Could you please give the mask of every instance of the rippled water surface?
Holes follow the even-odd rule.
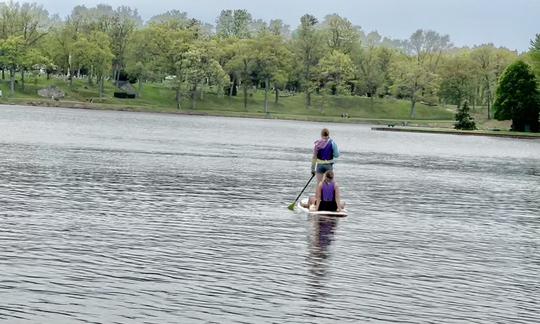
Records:
[[[155,114],[0,106],[0,323],[340,323],[344,322],[455,323],[540,323],[540,141],[442,135],[375,132],[362,125],[337,125],[266,120],[180,116]],[[343,154],[335,172],[351,215],[343,220],[314,218],[286,209],[309,178],[310,148],[322,127],[328,125]]]

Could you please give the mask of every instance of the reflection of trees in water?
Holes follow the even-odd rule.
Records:
[[[328,248],[334,239],[334,235],[337,224],[337,219],[328,217],[313,217],[311,220],[312,227],[308,237],[309,246],[308,263],[309,266],[308,289],[307,299],[311,301],[319,301],[328,296],[325,285],[325,281],[329,266],[328,261],[331,256]]]

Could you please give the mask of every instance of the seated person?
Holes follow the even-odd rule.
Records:
[[[320,211],[324,211],[339,212],[344,208],[344,204],[341,202],[340,195],[339,185],[334,180],[334,174],[332,170],[325,172],[322,180],[317,187],[316,195],[314,205],[310,206],[310,210]],[[310,203],[313,201],[310,199]]]

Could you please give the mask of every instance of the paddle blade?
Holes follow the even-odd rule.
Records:
[[[289,205],[288,208],[289,210],[294,211],[295,205],[295,203],[293,203]]]

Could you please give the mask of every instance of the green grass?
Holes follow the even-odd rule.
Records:
[[[363,97],[343,96],[313,96],[312,108],[307,109],[305,105],[305,95],[301,94],[285,97],[280,97],[278,103],[274,103],[274,93],[269,94],[269,116],[264,115],[264,91],[260,90],[250,93],[247,110],[243,105],[243,99],[241,91],[237,97],[217,96],[211,89],[204,93],[204,100],[197,100],[195,109],[191,109],[191,99],[184,96],[181,103],[182,112],[229,116],[264,117],[305,120],[349,122],[363,122],[368,121],[380,123],[395,123],[404,122],[443,127],[451,127],[454,112],[452,107],[428,106],[417,103],[416,116],[414,120],[410,120],[410,101],[390,99],[372,99]],[[47,80],[43,77],[30,77],[26,79],[25,90],[22,91],[20,81],[16,87],[16,92],[13,96],[9,94],[9,80],[0,83],[4,96],[0,102],[5,103],[56,105],[65,106],[73,105],[99,109],[111,109],[158,112],[176,112],[175,93],[166,84],[158,83],[144,84],[140,99],[117,99],[112,96],[115,89],[111,82],[106,82],[105,89],[105,98],[99,98],[97,85],[88,85],[87,80],[74,80],[72,88],[66,80],[58,79]],[[66,97],[58,103],[37,96],[37,91],[50,85],[54,85],[66,92]],[[344,113],[348,114],[350,118],[345,120],[339,116]]]
[[[397,127],[393,128],[387,127],[376,127],[372,129],[385,131],[408,132],[431,133],[453,134],[462,135],[476,135],[491,136],[502,137],[525,138],[540,139],[540,133],[531,133],[521,132],[503,131],[481,130],[470,131],[450,129],[446,128],[440,128],[412,127],[411,128],[405,127]]]

